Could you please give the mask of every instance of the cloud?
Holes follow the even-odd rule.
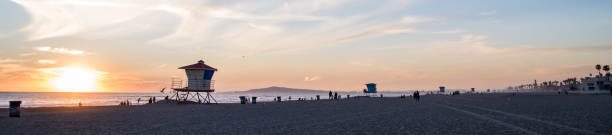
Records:
[[[418,31],[412,28],[416,26],[413,26],[419,24],[432,23],[439,22],[439,20],[431,18],[419,17],[409,16],[405,16],[398,22],[390,24],[382,25],[382,26],[369,29],[367,29],[364,31],[356,33],[351,33],[351,35],[346,36],[336,39],[336,41],[344,41],[357,39],[366,37],[382,35],[387,34],[397,34],[414,32]]]
[[[455,30],[451,30],[441,31],[432,32],[432,34],[457,34],[465,32],[464,30],[456,29]]]
[[[438,22],[439,20],[431,18],[422,17],[412,16],[406,16],[402,18],[401,22],[407,24],[414,24],[425,23]]]
[[[430,43],[428,48],[425,48],[425,51],[432,53],[443,54],[462,54],[461,56],[465,56],[464,54],[470,54],[474,56],[500,57],[511,56],[538,55],[556,55],[567,54],[588,53],[608,51],[612,51],[612,45],[583,46],[575,47],[539,47],[534,45],[530,46],[504,47],[506,48],[498,47],[493,47],[488,41],[488,35],[478,35],[468,34],[466,35],[462,35],[459,40],[451,41],[442,41]]]
[[[72,49],[66,48],[56,48],[48,46],[43,46],[41,47],[36,47],[35,50],[43,52],[59,53],[62,54],[78,55],[82,55],[86,54],[86,52],[81,50]]]
[[[304,79],[304,81],[313,81],[321,79],[320,78],[319,76],[310,76],[312,77],[306,76]]]
[[[34,52],[28,52],[26,53],[22,53],[18,55],[22,57],[23,57],[36,55],[36,53]]]
[[[15,63],[21,62],[22,60],[13,59],[7,58],[2,58],[4,59],[0,59],[0,64]]]
[[[160,1],[138,0],[131,1],[111,0],[81,0],[77,1],[67,0],[43,1],[30,0],[12,0],[23,6],[32,18],[31,23],[22,30],[30,32],[29,39],[36,40],[71,35],[80,35],[79,32],[103,30],[108,27],[131,21],[140,16],[161,11],[173,14],[179,17],[180,23],[175,32],[162,39],[178,38],[180,36],[192,34],[200,29],[209,30],[215,28],[219,21],[225,20],[256,21],[317,21],[329,19],[325,17],[294,13],[282,13],[282,12],[270,14],[253,14],[243,11],[252,11],[251,7],[258,7],[230,3],[221,5],[212,2],[179,0],[175,1]],[[312,1],[319,3],[315,5],[313,10],[317,10],[323,7],[332,6],[337,6],[342,1],[336,2],[332,2]],[[249,3],[255,5],[260,3]]]
[[[26,70],[26,68],[25,68],[20,64],[23,60],[12,59],[8,58],[3,58],[1,59],[0,60],[0,73],[4,73],[2,74],[17,72]],[[1,74],[0,76],[1,78]]]
[[[54,68],[41,68],[37,70],[40,71],[40,72],[52,75],[61,75],[65,72],[72,70],[74,70],[90,72],[96,75],[102,75],[109,74],[109,72],[100,71],[92,69],[86,69],[78,67],[56,67]]]
[[[494,15],[498,12],[494,10],[491,11],[487,11],[479,13],[480,16],[489,16]]]
[[[54,64],[57,62],[54,60],[40,59],[42,60],[38,60],[38,63],[43,64]]]
[[[127,1],[115,0],[81,0],[77,1],[67,0],[41,1],[33,0],[12,0],[24,7],[31,17],[31,22],[21,30],[27,32],[29,40],[39,40],[58,37],[71,36],[88,39],[93,38],[125,38],[133,35],[152,34],[151,28],[166,29],[146,38],[138,38],[149,44],[154,44],[166,46],[192,46],[207,47],[211,50],[216,49],[228,50],[223,52],[227,55],[246,56],[266,52],[274,52],[304,49],[337,44],[343,42],[373,36],[414,32],[418,30],[414,25],[438,21],[425,17],[408,16],[397,19],[376,19],[380,16],[406,8],[410,1],[400,0],[388,0],[379,2],[369,8],[345,15],[319,14],[323,12],[335,12],[344,8],[348,5],[356,5],[360,2],[344,0],[331,1],[325,0],[293,1],[262,2],[246,1],[233,1],[229,2],[177,0],[173,1],[162,0],[158,1],[140,0]],[[134,27],[138,24],[146,24],[146,27]],[[160,19],[163,23],[151,23]],[[216,44],[207,44],[211,42]]]
[[[168,66],[168,64],[161,64],[156,67],[158,68],[164,68]]]

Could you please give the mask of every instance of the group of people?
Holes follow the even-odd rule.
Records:
[[[414,100],[418,102],[420,98],[420,93],[417,91],[415,91],[412,96]],[[400,98],[402,98],[402,99],[407,97],[405,95],[401,95]]]
[[[420,93],[417,91],[416,90],[413,94],[413,98],[416,99],[414,100],[418,102],[420,98]]]
[[[132,103],[128,100],[124,100],[126,101],[121,101],[119,105],[122,106],[130,106],[131,104]]]
[[[341,97],[340,94],[339,96],[337,92],[333,92],[332,94],[332,91],[329,91],[329,99],[335,99],[333,100],[338,99],[342,98]]]
[[[133,104],[128,100],[124,100],[126,101],[121,101],[119,105],[122,106],[129,106]],[[156,102],[156,98],[154,97],[150,97],[148,101],[149,104]],[[138,98],[137,100],[137,104],[140,104],[141,98]],[[167,100],[168,98],[169,97],[164,98]]]

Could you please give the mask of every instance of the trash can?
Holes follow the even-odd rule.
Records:
[[[256,101],[257,97],[252,97],[252,104],[256,104]]]
[[[320,100],[320,95],[316,95],[316,100]]]
[[[277,96],[276,99],[277,97],[277,102],[281,102],[281,96]]]
[[[240,104],[245,104],[246,97],[244,96],[239,96],[240,100]]]
[[[20,107],[21,101],[9,101],[9,117],[20,117]]]

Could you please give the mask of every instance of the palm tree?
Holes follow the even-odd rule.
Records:
[[[601,65],[599,64],[597,64],[595,68],[596,68],[596,71],[597,69],[600,75],[601,75],[601,71],[600,73],[601,69]]]

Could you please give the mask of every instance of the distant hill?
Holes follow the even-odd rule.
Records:
[[[283,87],[272,86],[272,87],[263,88],[257,89],[253,89],[245,91],[241,91],[243,92],[254,93],[324,93],[328,91],[320,90],[302,89],[289,88]]]

